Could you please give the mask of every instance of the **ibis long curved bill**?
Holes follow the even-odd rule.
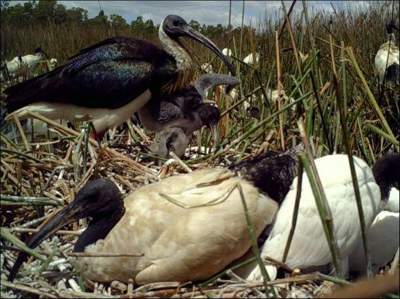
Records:
[[[37,247],[42,241],[51,236],[58,230],[67,225],[75,221],[80,219],[79,215],[81,209],[76,209],[79,207],[75,207],[74,202],[65,208],[60,211],[44,225],[40,231],[31,238],[27,244],[28,247],[33,248]],[[19,255],[10,272],[8,279],[11,281],[13,280],[23,262],[27,259],[28,255],[24,252]]]
[[[187,25],[180,27],[182,28],[182,32],[188,36],[189,37],[197,41],[205,46],[215,53],[224,63],[227,67],[233,76],[235,76],[236,72],[234,67],[227,56],[223,54],[221,50],[209,39],[188,25]]]

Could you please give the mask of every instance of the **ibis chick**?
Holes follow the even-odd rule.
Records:
[[[217,127],[220,113],[218,107],[205,100],[205,96],[208,90],[221,85],[227,85],[228,89],[240,83],[237,79],[228,75],[212,74],[201,75],[194,85],[171,95],[162,96],[161,99],[152,99],[138,112],[139,118],[144,127],[148,130],[157,132],[155,140],[151,147],[153,152],[162,157],[167,157],[170,150],[179,156],[183,155],[191,137],[192,133],[206,126],[210,128],[214,138],[217,138]]]

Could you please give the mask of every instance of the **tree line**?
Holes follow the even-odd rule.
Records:
[[[59,25],[76,24],[82,26],[103,27],[124,30],[130,30],[133,34],[137,33],[141,36],[153,36],[157,34],[158,26],[150,19],[145,21],[142,16],[139,16],[129,24],[123,17],[117,14],[106,15],[104,11],[100,10],[98,15],[92,18],[88,18],[88,10],[78,7],[67,8],[62,4],[57,3],[57,0],[31,0],[27,2],[14,5],[10,5],[10,0],[0,0],[1,8],[1,23],[15,26],[16,29],[23,27],[34,26],[37,24],[47,25],[48,24],[55,24]],[[219,25],[209,25],[201,24],[195,20],[191,20],[190,25],[204,34],[211,37],[216,36],[220,37],[228,30],[227,26]]]

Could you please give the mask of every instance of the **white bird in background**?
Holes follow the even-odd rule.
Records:
[[[40,47],[35,50],[35,54],[29,54],[22,56],[18,56],[14,57],[11,61],[7,61],[6,64],[7,69],[10,75],[13,74],[17,73],[21,68],[25,66],[29,69],[33,69],[39,62],[45,59],[46,59],[47,55],[46,54]]]
[[[201,66],[201,68],[204,72],[209,73],[213,73],[213,68],[211,63],[207,62],[208,63],[203,63]],[[228,48],[224,48],[222,51],[222,54],[229,57],[232,55],[232,51]]]
[[[51,71],[55,69],[57,67],[58,61],[56,58],[51,58],[48,62],[48,70]]]
[[[243,59],[243,62],[249,65],[258,64],[260,58],[260,54],[256,52],[257,53],[251,53]]]
[[[201,65],[201,68],[204,72],[209,73],[213,73],[213,68],[211,63],[205,63]]]
[[[369,228],[367,237],[369,250],[371,256],[372,270],[375,274],[392,260],[399,246],[399,207],[400,197],[399,190],[388,183],[388,179],[393,178],[392,183],[400,183],[400,160],[398,155],[393,154],[389,154],[385,157],[377,161],[373,169],[375,178],[378,183],[383,182],[380,185],[384,203],[383,210],[378,214]],[[356,249],[349,258],[350,266],[350,271],[365,274],[366,268],[362,242],[361,239]],[[398,171],[391,174],[389,178],[382,177],[388,167],[392,167]]]
[[[280,97],[279,92],[280,91],[276,90],[267,89],[266,91],[267,95],[267,98],[271,104],[276,104]],[[281,102],[285,105],[289,104],[295,101],[296,100],[292,97],[289,98],[285,93],[285,92],[282,88],[281,93],[281,98],[283,101]],[[296,105],[294,105],[290,108],[294,111],[296,109]],[[262,95],[262,99],[264,98]]]
[[[222,52],[224,55],[229,57],[232,56],[232,50],[228,48],[224,48],[222,51]]]
[[[375,57],[375,63],[374,61],[376,75],[378,75],[380,84],[382,84],[385,82],[395,82],[398,84],[400,81],[400,76],[399,53],[399,49],[396,45],[395,37],[394,33],[394,29],[398,29],[395,25],[393,21],[392,21],[387,24],[386,28],[388,36],[388,41],[381,45]]]
[[[338,154],[325,156],[315,160],[316,165],[333,218],[334,232],[344,270],[348,271],[347,262],[348,257],[357,245],[361,237],[361,230],[348,159],[347,155]],[[298,268],[306,270],[313,267],[323,266],[331,263],[332,259],[321,221],[310,184],[306,173],[303,173],[302,189],[296,227],[287,258],[285,262],[291,269]],[[263,246],[261,255],[263,259],[270,257],[278,261],[282,261],[291,226],[297,189],[297,179],[296,177],[277,214],[271,233]],[[363,208],[366,225],[370,225],[378,212],[381,195],[380,191],[369,166],[361,159],[353,157]],[[259,267],[255,264],[242,270],[238,273],[249,280],[261,280],[262,276]],[[272,265],[265,265],[271,279],[275,279],[277,274],[277,268]]]

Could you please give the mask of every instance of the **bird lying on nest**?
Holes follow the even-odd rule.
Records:
[[[276,216],[271,232],[262,249],[262,258],[269,257],[279,262],[283,262],[291,269],[299,268],[304,270],[317,268],[332,263],[332,258],[308,178],[304,172],[296,225],[290,249],[284,262],[283,257],[286,244],[291,228],[297,190],[297,177],[293,182],[288,193],[284,199]],[[355,194],[347,155],[340,155],[336,154],[314,159],[328,203],[332,216],[335,240],[337,241],[339,255],[344,273],[347,274],[349,267],[349,257],[361,241],[361,231]],[[400,155],[386,155],[376,162],[380,173],[375,182],[374,174],[370,167],[361,159],[353,156],[354,163],[361,199],[366,227],[369,228],[380,210],[381,197],[384,201],[389,187],[399,183]],[[253,263],[240,271],[240,274],[250,280],[258,280],[263,278],[258,266]],[[273,280],[277,274],[277,267],[273,265],[266,265],[266,269]]]
[[[249,161],[228,168],[208,168],[166,178],[159,182],[140,187],[123,199],[116,185],[109,180],[101,179],[90,181],[79,191],[73,201],[48,221],[26,244],[33,249],[60,228],[81,218],[91,217],[88,227],[80,236],[75,244],[74,251],[86,253],[90,255],[109,255],[106,257],[78,257],[76,267],[84,278],[105,282],[115,280],[126,281],[133,278],[138,285],[159,281],[191,281],[205,279],[216,273],[244,254],[251,246],[246,219],[240,193],[242,191],[255,234],[259,235],[266,226],[271,223],[277,210],[281,195],[286,193],[295,175],[296,167],[296,151],[282,153],[269,152]],[[21,253],[8,277],[12,280],[26,257],[26,253]]]
[[[60,228],[81,218],[91,217],[88,227],[80,236],[75,244],[74,251],[83,252],[89,256],[77,258],[76,268],[84,278],[101,282],[109,282],[113,280],[127,281],[132,278],[139,284],[163,281],[193,281],[206,279],[220,271],[234,261],[245,255],[251,246],[245,209],[249,217],[255,236],[259,236],[274,220],[272,231],[263,247],[262,256],[271,255],[280,260],[291,224],[293,209],[293,196],[296,192],[297,180],[292,180],[296,176],[298,148],[284,153],[268,152],[256,157],[235,164],[229,168],[209,168],[167,178],[159,182],[142,186],[123,199],[117,187],[107,179],[99,179],[88,182],[78,193],[73,201],[49,220],[26,244],[33,249]],[[330,155],[314,160],[333,215],[334,231],[342,258],[347,258],[360,239],[360,229],[347,155]],[[287,260],[289,267],[305,267],[331,263],[332,259],[310,189],[308,179],[304,176],[297,226]],[[377,212],[381,195],[370,168],[360,159],[353,156],[362,199],[366,224],[370,225]],[[21,251],[8,278],[13,279],[27,255]],[[258,278],[259,267],[254,265],[247,279]],[[275,277],[272,266],[266,265],[271,278]],[[242,274],[245,278],[248,268],[244,267]],[[392,171],[390,164],[384,173]]]

